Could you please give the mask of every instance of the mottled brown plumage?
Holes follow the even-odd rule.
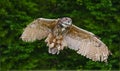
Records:
[[[102,61],[107,62],[108,56],[110,55],[110,51],[109,51],[107,46],[101,41],[92,33],[82,29],[72,24],[72,20],[70,18],[66,17],[65,18],[53,19],[37,18],[39,19],[35,20],[29,25],[25,28],[23,34],[21,36],[22,40],[28,42],[38,40],[40,40],[46,37],[47,37],[45,41],[46,42],[48,47],[49,47],[49,53],[55,54],[59,54],[60,50],[63,50],[65,46],[66,47],[67,47],[76,51],[77,51],[77,53],[87,57],[88,58],[93,60],[94,61]]]

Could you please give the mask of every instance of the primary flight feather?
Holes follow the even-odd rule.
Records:
[[[50,52],[48,53],[55,54],[59,54],[60,50],[63,50],[65,46],[66,47],[67,47],[76,51],[77,53],[82,55],[88,58],[93,60],[94,61],[102,61],[107,62],[108,56],[111,54],[110,51],[109,51],[107,46],[101,41],[92,33],[82,29],[72,24],[72,19],[68,17],[62,17],[64,18],[53,19],[39,18],[30,23],[24,30],[23,34],[21,36],[22,40],[27,42],[31,42],[36,40],[40,40],[44,38],[46,38],[45,42],[46,42],[48,47],[49,47],[48,51]]]

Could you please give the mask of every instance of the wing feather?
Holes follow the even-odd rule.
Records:
[[[77,27],[78,26],[72,25],[72,28],[71,26],[70,30],[66,36],[64,36],[64,37],[69,48],[77,51],[77,53],[87,57],[88,58],[93,60],[94,61],[102,61],[107,62],[108,54],[109,56],[110,52],[105,44],[101,41],[92,33]]]
[[[28,25],[24,30],[24,31],[21,36],[22,40],[27,42],[31,41],[40,40],[46,37],[49,33],[50,31],[51,33],[51,31],[55,26],[57,23],[58,19],[47,19],[43,18],[39,18],[35,20]]]

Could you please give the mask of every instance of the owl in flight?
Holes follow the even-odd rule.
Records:
[[[49,46],[48,52],[52,54],[59,54],[60,52],[60,50],[62,50],[66,47],[67,47],[76,51],[77,53],[82,55],[88,58],[93,60],[94,61],[100,61],[107,62],[108,56],[111,54],[106,45],[101,41],[92,33],[78,27],[72,24],[72,19],[68,17],[62,17],[64,18],[53,19],[39,18],[30,23],[24,30],[24,31],[21,36],[21,39],[24,41],[28,42],[32,42],[36,40],[40,40],[44,38],[46,38],[45,43],[46,41],[48,48]]]

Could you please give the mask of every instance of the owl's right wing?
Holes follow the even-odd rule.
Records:
[[[109,51],[107,46],[99,39],[92,33],[83,29],[80,28],[74,25],[72,25],[71,28],[66,36],[64,37],[66,41],[67,45],[69,48],[74,50],[78,52],[77,53],[82,55],[88,58],[93,60],[94,61],[102,61],[107,62],[108,56],[111,55],[111,52]]]
[[[50,33],[57,23],[58,21],[58,19],[47,19],[43,18],[39,18],[35,20],[28,25],[24,30],[20,38],[22,38],[23,41],[30,42],[37,40],[40,40],[44,38]]]

